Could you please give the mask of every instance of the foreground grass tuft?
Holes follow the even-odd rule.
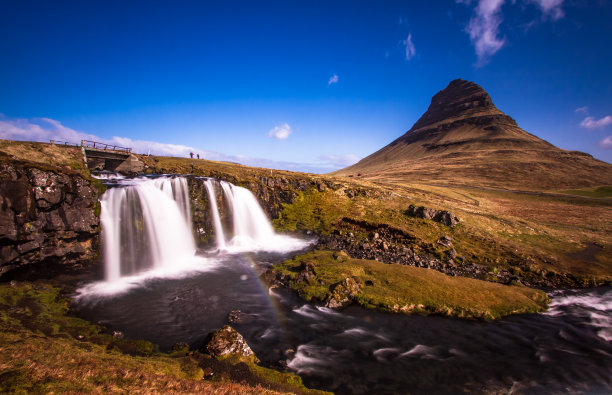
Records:
[[[191,393],[240,394],[309,393],[322,393],[305,388],[298,376],[274,371],[251,363],[247,368],[255,373],[248,375],[246,381],[239,373],[242,368],[241,361],[224,361],[224,371],[232,373],[224,376],[218,366],[208,373],[216,381],[204,380],[204,361],[212,359],[196,352],[156,353],[154,345],[146,341],[118,340],[103,332],[103,328],[78,318],[68,316],[68,300],[62,297],[60,288],[45,284],[15,283],[0,285],[0,393],[161,393],[168,394]]]
[[[323,301],[327,299],[332,287],[347,278],[352,278],[362,287],[353,301],[364,307],[389,312],[405,313],[438,314],[454,317],[494,319],[516,313],[533,313],[546,310],[549,299],[544,292],[520,286],[509,286],[462,277],[453,277],[431,270],[399,265],[389,265],[374,261],[345,258],[338,254],[328,251],[313,251],[277,265],[275,269],[300,296],[309,301]],[[314,277],[308,280],[298,281],[298,275],[308,261],[314,268]]]

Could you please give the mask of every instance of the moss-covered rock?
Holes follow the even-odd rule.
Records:
[[[213,333],[210,340],[205,347],[205,351],[212,356],[217,358],[232,355],[243,357],[250,359],[255,356],[253,352],[242,335],[230,326],[226,325]]]

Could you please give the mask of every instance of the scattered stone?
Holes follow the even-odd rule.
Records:
[[[251,323],[255,320],[255,316],[254,315],[245,313],[240,310],[234,310],[229,313],[227,321],[230,323],[237,324],[246,324]]]
[[[307,261],[302,264],[301,269],[296,279],[299,283],[300,282],[306,281],[307,282],[313,279],[316,275],[315,268],[316,267],[314,263],[310,261]]]
[[[424,219],[431,220],[441,223],[447,226],[452,227],[456,225],[460,220],[450,212],[443,210],[438,210],[427,208],[423,206],[415,207],[414,205],[410,205],[406,213],[411,216]]]
[[[203,372],[204,378],[211,378],[214,374],[213,370],[209,367],[207,367],[203,369]]]
[[[360,292],[361,288],[360,284],[356,282],[353,278],[348,277],[343,280],[337,284],[335,286],[329,295],[326,301],[325,306],[329,308],[339,308],[344,307],[351,303],[353,298]]]
[[[345,261],[351,258],[350,257],[345,251],[339,251],[334,253],[334,259],[340,261]]]
[[[242,335],[230,326],[227,324],[213,333],[210,340],[204,350],[210,355],[216,358],[231,355],[235,355],[243,357],[255,357],[253,352]]]
[[[178,342],[174,344],[171,349],[174,352],[185,352],[185,353],[189,352],[189,346],[187,343],[183,342]]]
[[[452,248],[453,246],[451,237],[446,235],[447,236],[444,236],[438,240],[438,244],[448,248]]]

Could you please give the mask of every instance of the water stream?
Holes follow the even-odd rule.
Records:
[[[308,386],[349,394],[495,392],[513,393],[611,393],[612,384],[612,288],[555,292],[550,310],[546,313],[513,316],[494,322],[460,320],[434,316],[425,317],[386,314],[354,307],[336,311],[300,301],[291,291],[280,289],[269,290],[259,279],[259,274],[269,265],[293,255],[309,242],[275,234],[271,227],[259,228],[257,224],[268,221],[253,195],[245,189],[212,180],[206,184],[208,194],[216,195],[215,188],[222,188],[224,200],[233,216],[232,230],[215,225],[216,234],[234,235],[214,251],[175,251],[168,260],[160,259],[134,266],[116,269],[102,281],[82,287],[76,310],[80,315],[121,331],[130,338],[151,340],[167,351],[175,342],[186,342],[195,348],[201,346],[209,333],[227,323],[229,312],[240,310],[238,322],[232,324],[246,339],[264,365],[291,370],[300,374]],[[176,226],[185,225],[185,213],[178,208],[181,193],[168,194],[169,188],[181,189],[181,181],[167,177],[153,180],[125,181],[117,188],[110,188],[104,198],[110,205],[103,206],[103,216],[121,211],[110,204],[121,201],[143,213],[143,230],[147,228],[146,204],[133,202],[140,193],[172,197],[178,207],[167,210],[180,218]],[[112,223],[112,233],[104,242],[124,240],[115,229],[131,228],[122,212],[119,228],[110,220],[103,223],[104,229]],[[108,261],[132,262],[122,252]],[[140,240],[151,233],[143,231],[131,240]],[[236,215],[250,218],[236,224]],[[129,287],[112,286],[127,281]],[[180,270],[168,270],[178,265]]]

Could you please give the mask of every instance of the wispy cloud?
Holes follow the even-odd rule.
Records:
[[[505,0],[455,0],[456,3],[471,7],[473,4],[477,3],[474,7],[474,13],[469,21],[465,30],[469,35],[477,56],[476,66],[479,67],[486,65],[492,56],[502,49],[506,43],[506,39],[500,35],[500,26],[503,20],[502,6],[505,6]],[[540,9],[544,19],[555,21],[564,17],[563,0],[523,0],[523,3],[528,3],[533,4]],[[524,30],[527,31],[535,24],[532,22],[527,24]],[[516,0],[512,0],[509,5],[514,6],[519,2]]]
[[[283,123],[283,124],[275,126],[274,128],[269,131],[268,136],[275,139],[280,140],[284,140],[288,138],[292,132],[292,130],[289,124],[287,123]]]
[[[411,33],[409,33],[407,39],[402,42],[405,46],[405,54],[406,60],[410,60],[416,53],[415,47],[412,41]]]
[[[475,12],[468,24],[466,30],[475,49],[478,59],[477,66],[482,66],[489,62],[491,56],[498,52],[505,45],[505,39],[499,37],[499,27],[503,19],[501,10],[504,0],[479,0],[478,4],[475,8]]]
[[[603,149],[611,149],[612,151],[612,136],[608,136],[598,142],[598,146]]]
[[[552,19],[554,21],[563,18],[565,14],[562,8],[563,0],[526,0],[530,3],[536,4],[540,9],[544,17]]]
[[[331,76],[328,81],[328,85],[332,85],[333,84],[338,83],[339,78],[337,74],[335,74]]]
[[[341,155],[334,154],[324,155],[318,156],[325,166],[328,166],[334,168],[342,168],[354,164],[358,162],[360,158],[356,155],[352,154],[339,154]]]
[[[586,106],[584,106],[582,107],[577,108],[573,111],[576,113],[581,113],[585,114],[588,113],[588,107]]]
[[[203,152],[195,148],[182,145],[170,144],[141,140],[133,140],[129,138],[116,136],[110,139],[99,137],[95,135],[78,131],[65,126],[59,121],[48,118],[35,118],[31,119],[0,119],[0,138],[12,140],[21,140],[43,142],[48,142],[51,140],[68,142],[69,143],[80,144],[80,140],[91,140],[119,146],[131,147],[135,153],[150,153],[156,155],[181,156],[186,156],[191,152]]]
[[[599,119],[598,120],[593,117],[590,116],[585,118],[580,124],[580,126],[584,128],[591,129],[602,128],[608,125],[612,124],[612,116],[609,115]]]

